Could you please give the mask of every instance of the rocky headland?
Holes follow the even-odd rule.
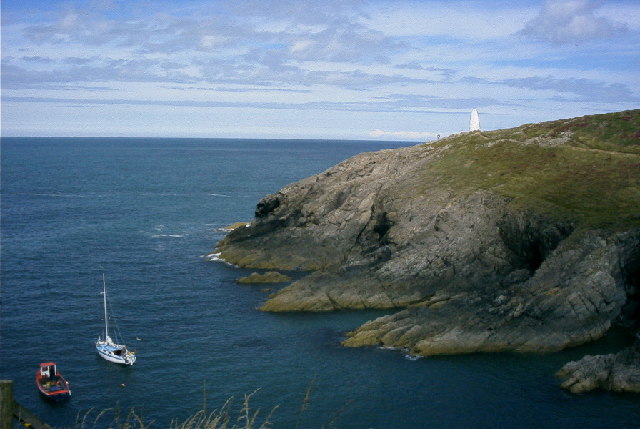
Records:
[[[458,134],[433,143],[357,155],[319,174],[294,183],[259,201],[254,219],[247,227],[234,229],[216,246],[222,260],[244,267],[265,270],[303,270],[311,273],[273,294],[262,306],[263,311],[328,311],[344,309],[390,309],[390,314],[369,322],[349,333],[343,345],[400,347],[415,355],[429,355],[505,351],[550,352],[600,339],[612,325],[622,323],[637,331],[640,312],[640,110],[525,125],[507,130]],[[633,351],[601,358],[597,364],[586,358],[561,371],[566,387],[578,392],[587,383],[603,389],[627,383],[624,391],[638,391],[639,352]],[[586,382],[587,374],[621,359],[632,369],[601,381]]]

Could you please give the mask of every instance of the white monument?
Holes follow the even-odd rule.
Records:
[[[471,112],[470,118],[469,131],[471,132],[480,130],[480,124],[479,115],[477,109],[474,108]]]

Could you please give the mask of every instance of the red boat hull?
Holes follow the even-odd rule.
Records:
[[[41,395],[48,400],[57,401],[61,401],[70,398],[71,392],[69,384],[59,372],[57,371],[55,363],[44,363],[40,365],[40,369],[36,374],[36,384]]]

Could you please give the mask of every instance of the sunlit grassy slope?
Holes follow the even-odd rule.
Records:
[[[627,111],[526,125],[511,129],[488,132],[465,133],[445,139],[431,146],[442,151],[442,155],[425,169],[421,178],[425,188],[438,184],[448,186],[461,193],[472,192],[481,189],[494,191],[511,198],[516,205],[573,221],[579,226],[622,228],[640,224],[640,110]]]

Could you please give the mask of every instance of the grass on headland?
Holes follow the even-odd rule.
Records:
[[[432,147],[446,150],[446,155],[431,163],[420,177],[424,184],[441,184],[462,193],[472,193],[479,189],[493,191],[512,199],[513,204],[538,211],[550,213],[587,227],[610,227],[617,228],[640,224],[640,110],[629,111],[535,124],[530,124],[507,130],[467,133],[444,139]]]

